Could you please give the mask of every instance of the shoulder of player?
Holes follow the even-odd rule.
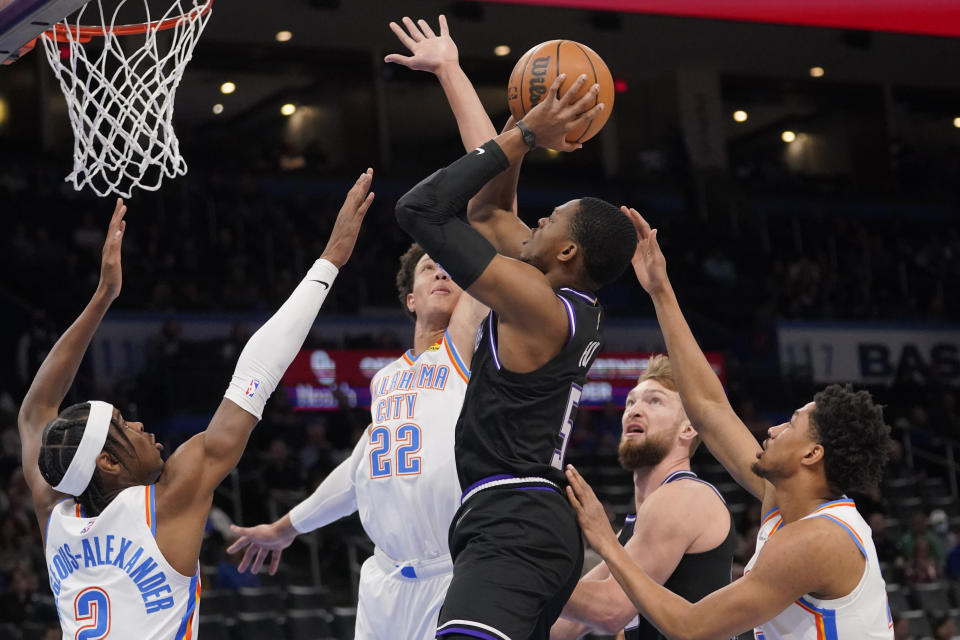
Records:
[[[675,481],[660,487],[645,499],[638,511],[635,535],[641,536],[645,532],[657,532],[663,534],[696,536],[700,532],[696,524],[709,524],[716,516],[716,508],[727,509],[711,487],[701,482],[689,481]]]
[[[764,559],[768,561],[779,559],[780,562],[785,562],[794,570],[824,572],[835,566],[839,558],[838,554],[861,554],[847,529],[828,518],[817,517],[798,520],[783,526],[770,536],[765,544],[757,563]]]

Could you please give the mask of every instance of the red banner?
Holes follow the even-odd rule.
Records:
[[[537,5],[555,7],[656,14],[786,24],[960,37],[960,0],[761,0],[668,0],[491,0],[499,3]]]
[[[320,349],[301,351],[287,370],[281,382],[287,389],[292,406],[298,410],[336,410],[345,403],[352,407],[369,407],[370,399],[369,385],[372,378],[378,371],[401,355],[394,351],[380,350],[365,350]],[[588,374],[588,382],[583,391],[581,406],[600,407],[611,401],[622,407],[626,396],[646,367],[651,354],[639,352],[601,352]],[[708,353],[707,358],[721,380],[726,380],[722,354]]]

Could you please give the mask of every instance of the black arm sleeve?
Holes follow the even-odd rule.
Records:
[[[395,213],[399,225],[420,244],[431,258],[440,264],[463,289],[468,288],[480,275],[496,254],[496,250],[483,236],[464,221],[467,203],[487,182],[509,166],[509,161],[495,141],[491,140],[420,182],[397,202]]]

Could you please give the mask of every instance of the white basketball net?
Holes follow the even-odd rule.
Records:
[[[49,30],[41,37],[47,57],[65,95],[74,136],[73,171],[65,178],[78,191],[87,186],[102,197],[112,193],[129,198],[134,187],[152,191],[159,189],[163,176],[174,178],[187,172],[187,166],[181,154],[172,121],[175,93],[196,44],[211,14],[209,0],[177,0],[160,18],[152,16],[145,0],[145,22],[152,25],[141,35],[122,35],[114,32],[115,27],[122,33],[123,27],[116,23],[119,10],[128,0],[120,0],[112,14],[106,16],[101,0],[93,0],[77,13],[72,24],[65,19],[62,23],[61,39],[69,46],[69,61],[62,60],[59,44]],[[97,6],[104,33],[85,43],[80,38],[83,12],[92,5]],[[160,24],[165,22],[166,29],[161,31]],[[143,43],[136,48],[140,37]]]

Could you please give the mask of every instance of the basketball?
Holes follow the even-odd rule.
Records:
[[[602,128],[612,113],[614,98],[614,84],[611,72],[601,57],[588,46],[569,40],[550,40],[534,46],[520,58],[510,75],[508,86],[508,102],[510,110],[515,119],[519,120],[544,97],[557,76],[563,72],[567,76],[560,88],[558,95],[563,96],[567,88],[582,74],[586,74],[587,78],[579,95],[585,94],[594,83],[599,84],[598,102],[603,102],[606,108],[579,128],[570,132],[567,138],[569,142],[583,142],[595,136]]]

